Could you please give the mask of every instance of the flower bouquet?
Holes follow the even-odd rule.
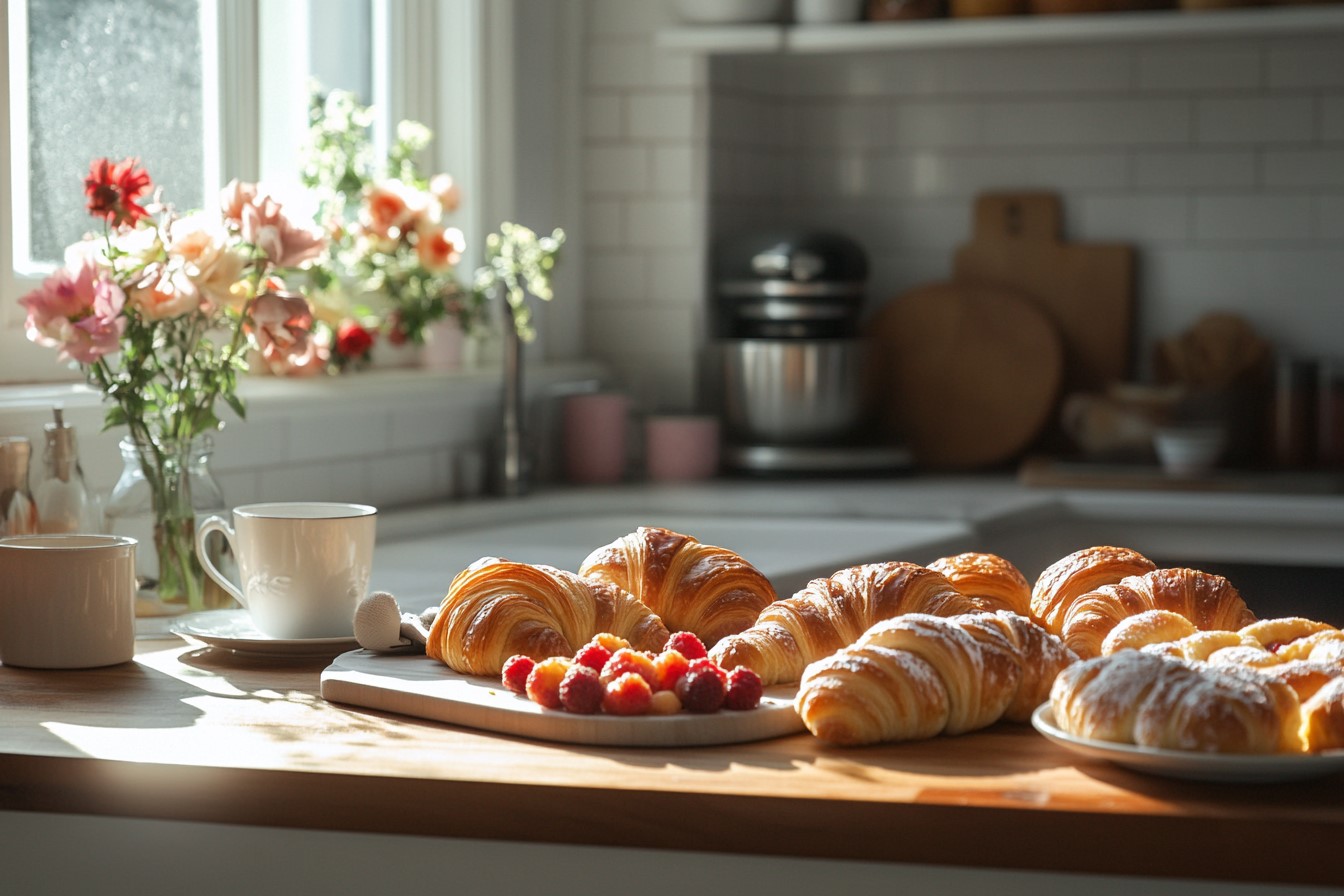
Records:
[[[331,237],[329,255],[312,271],[313,296],[320,321],[332,332],[330,356],[332,366],[340,369],[365,359],[379,333],[393,345],[423,344],[429,324],[454,317],[466,332],[476,323],[478,307],[473,295],[459,285],[455,270],[466,244],[461,230],[445,222],[461,201],[458,187],[447,173],[425,178],[414,159],[431,143],[432,134],[421,122],[401,121],[383,162],[376,165],[370,132],[372,113],[349,92],[334,90],[324,96],[315,88],[310,105],[309,137],[301,180],[320,197],[318,218]]]
[[[286,291],[281,275],[309,264],[324,250],[324,235],[287,218],[280,204],[253,184],[232,181],[222,192],[217,209],[180,215],[162,201],[137,159],[93,161],[85,185],[88,212],[102,222],[102,231],[68,247],[64,265],[20,301],[27,310],[26,329],[29,340],[58,349],[58,359],[74,361],[111,404],[104,427],[126,426],[152,497],[159,600],[199,610],[203,604],[203,577],[194,552],[195,518],[187,473],[196,439],[223,426],[215,410],[221,400],[242,417],[245,409],[237,393],[237,372],[246,368],[247,353],[255,350],[261,359],[301,369],[317,362],[316,346],[310,336],[314,318],[304,297]]]

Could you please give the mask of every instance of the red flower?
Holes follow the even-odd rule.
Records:
[[[139,159],[129,158],[114,164],[110,159],[102,158],[91,162],[89,174],[85,181],[85,190],[88,201],[87,208],[91,215],[98,217],[115,226],[126,224],[134,225],[149,213],[137,200],[152,186],[149,175],[139,166]]]
[[[373,334],[354,320],[347,320],[342,323],[337,330],[335,348],[338,354],[346,358],[355,359],[364,357],[372,347],[374,340]]]

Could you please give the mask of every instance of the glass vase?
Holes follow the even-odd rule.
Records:
[[[142,596],[153,595],[146,612],[168,614],[234,606],[232,599],[205,576],[195,552],[194,537],[199,518],[226,510],[222,492],[209,466],[213,443],[207,435],[190,440],[169,440],[144,442],[128,437],[119,442],[124,467],[109,499],[105,514],[110,533],[137,538],[137,575],[141,583]]]

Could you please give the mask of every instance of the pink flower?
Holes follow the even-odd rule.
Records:
[[[270,196],[260,194],[257,185],[242,183],[235,179],[221,193],[221,211],[225,220],[236,224],[243,239],[257,247],[272,265],[285,268],[297,267],[318,257],[326,245],[325,236],[317,230],[296,224],[283,214],[281,204]]]
[[[201,309],[203,296],[184,270],[171,268],[160,262],[147,267],[141,280],[127,291],[129,304],[146,320],[161,320],[173,318],[196,312]]]
[[[416,252],[422,266],[432,272],[440,272],[448,270],[458,263],[465,248],[465,237],[458,228],[444,228],[431,224],[425,224],[417,230]]]
[[[222,226],[200,213],[173,221],[169,231],[169,240],[166,249],[170,256],[180,260],[184,272],[200,293],[202,299],[219,308],[230,304],[232,287],[242,278],[247,261],[242,255],[230,249],[227,242],[227,235]]]
[[[318,348],[311,334],[314,319],[307,301],[300,294],[267,292],[258,296],[251,306],[247,329],[252,335],[263,360],[274,373],[287,373],[304,370],[315,361]]]
[[[125,292],[91,259],[85,258],[73,265],[58,270],[44,280],[41,286],[20,300],[27,310],[26,333],[30,340],[43,346],[59,348],[58,359],[73,359],[82,364],[89,364],[116,350],[127,322],[121,313],[126,300]]]

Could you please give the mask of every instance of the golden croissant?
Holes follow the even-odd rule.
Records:
[[[563,570],[490,557],[479,560],[454,577],[427,637],[426,652],[461,674],[498,676],[508,658],[518,653],[538,660],[553,656],[571,656],[597,633],[609,632],[625,639],[637,650],[659,651],[671,635],[658,616],[633,596],[608,583],[592,581]]]
[[[952,615],[976,610],[973,601],[957,590],[943,574],[912,563],[895,561],[857,566],[838,571],[829,578],[816,578],[792,597],[767,605],[750,628],[722,639],[710,652],[710,657],[726,669],[744,665],[754,670],[766,685],[798,681],[807,665],[853,643],[876,622],[913,611],[935,615]]]
[[[1058,638],[1024,616],[1004,611],[938,617],[925,614],[909,614],[877,623],[851,645],[806,667],[794,705],[806,726],[819,739],[842,746],[928,738],[941,734],[953,735],[984,728],[1002,719],[1023,722],[1047,697],[1057,673],[1077,659]]]
[[[1150,747],[1191,751],[1259,754],[1300,750],[1298,698],[1287,685],[1242,667],[1194,663],[1141,650],[1123,650],[1113,654],[1085,660],[1061,670],[1052,687],[1050,700],[1055,722],[1062,729],[1078,737]]]
[[[1033,589],[1032,608],[1034,615],[1083,659],[1100,655],[1105,637],[1123,620],[1149,610],[1166,610],[1179,615],[1201,630],[1235,630],[1256,621],[1236,588],[1224,577],[1197,570],[1180,568],[1158,569],[1143,556],[1125,548],[1095,547],[1067,556],[1043,572]]]
[[[1029,617],[1031,613],[1031,585],[1017,567],[1007,560],[995,554],[969,552],[941,558],[927,566],[945,575],[957,589],[974,601],[978,610],[990,611],[1003,610]]]
[[[763,608],[778,598],[774,588],[761,572],[732,550],[701,543],[692,537],[656,527],[640,527],[634,532],[594,551],[582,562],[578,574],[589,579],[608,582],[633,595],[658,615],[672,631],[692,631],[708,646],[727,635],[742,631],[753,623]]]

